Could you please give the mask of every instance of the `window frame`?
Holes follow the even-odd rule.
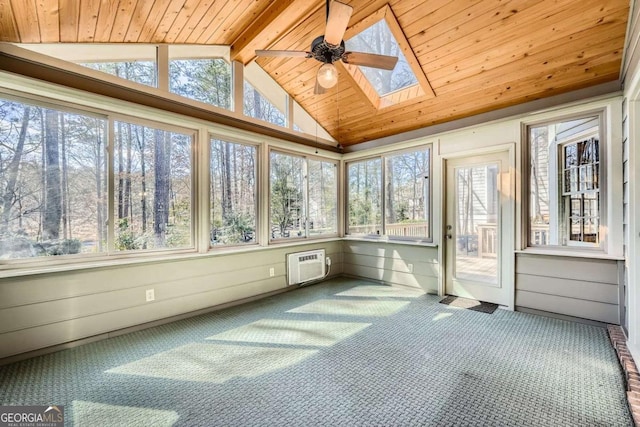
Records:
[[[269,148],[267,158],[266,171],[267,180],[266,187],[268,191],[266,216],[268,228],[267,232],[269,244],[279,244],[289,242],[293,242],[310,241],[329,238],[338,237],[340,228],[339,220],[340,204],[340,161],[325,157],[298,152],[275,146]],[[305,235],[297,237],[277,238],[273,238],[271,231],[272,226],[271,217],[271,202],[272,198],[271,189],[271,168],[272,164],[271,155],[273,152],[283,155],[302,158],[304,162],[303,190],[302,188],[304,208]],[[309,191],[308,168],[308,159],[330,163],[335,165],[336,175],[336,185],[335,189],[336,205],[335,216],[336,228],[334,233],[327,233],[309,236]]]
[[[360,158],[345,162],[344,192],[345,204],[344,215],[345,219],[344,224],[344,233],[346,237],[353,238],[361,238],[402,242],[408,242],[424,244],[432,244],[434,240],[433,235],[433,211],[434,207],[433,198],[433,143],[426,143],[411,147],[387,152],[377,155]],[[416,152],[428,149],[429,156],[428,163],[428,174],[426,178],[428,182],[425,187],[427,192],[427,197],[428,207],[424,210],[428,216],[427,223],[428,236],[419,238],[406,236],[398,236],[386,234],[386,183],[387,158],[400,155]],[[373,160],[371,159],[381,159],[381,190],[380,194],[381,198],[380,208],[382,233],[378,234],[353,234],[349,233],[349,225],[350,221],[349,210],[350,205],[349,194],[349,165],[365,161]]]
[[[106,134],[104,152],[106,164],[106,205],[107,238],[104,251],[99,253],[72,254],[56,256],[21,258],[0,260],[0,272],[32,267],[41,268],[85,268],[101,261],[108,262],[116,260],[138,260],[153,259],[159,256],[196,253],[199,244],[196,224],[199,207],[196,199],[197,189],[197,179],[196,150],[199,143],[199,132],[198,128],[175,124],[180,120],[171,120],[163,122],[134,115],[130,112],[124,113],[115,112],[116,107],[111,110],[101,105],[97,107],[82,104],[64,97],[57,99],[33,93],[2,87],[0,91],[0,97],[8,100],[73,114],[83,115],[105,120],[105,130]],[[165,131],[191,135],[191,146],[189,152],[189,158],[191,166],[190,189],[191,206],[190,219],[190,243],[189,247],[116,251],[115,246],[115,183],[116,173],[114,152],[115,148],[113,127],[116,121],[123,121],[137,125],[151,127]]]
[[[610,174],[607,155],[609,142],[609,131],[607,127],[607,108],[598,108],[565,115],[561,115],[537,121],[521,122],[522,150],[521,156],[523,168],[522,175],[522,240],[524,249],[551,250],[605,253],[609,244],[606,230],[610,213],[610,208],[607,203],[608,194],[607,187]],[[565,194],[563,189],[564,179],[564,147],[573,143],[579,143],[595,136],[591,127],[556,143],[554,168],[547,173],[554,177],[556,196],[554,201],[549,200],[549,204],[555,203],[558,217],[555,226],[559,238],[567,243],[549,244],[534,244],[532,239],[531,224],[531,151],[530,132],[532,128],[589,118],[596,118],[598,125],[597,137],[599,141],[598,145],[599,165],[598,179],[599,183],[598,196],[599,223],[598,228],[598,243],[570,241],[570,212],[564,204],[570,203],[569,196]],[[550,219],[549,228],[553,226]]]
[[[407,101],[412,101],[419,98],[434,98],[435,94],[431,85],[403,32],[391,7],[387,4],[375,12],[348,28],[343,38],[348,40],[367,29],[381,20],[385,21],[417,80],[416,84],[380,96],[361,70],[359,66],[340,63],[338,66],[342,66],[353,79],[356,87],[360,89],[368,101],[378,110],[399,105]]]
[[[208,150],[207,157],[207,192],[208,196],[206,201],[207,217],[207,221],[206,228],[209,230],[207,234],[207,247],[209,251],[223,251],[226,249],[255,247],[260,246],[261,242],[261,219],[260,204],[261,166],[263,145],[255,142],[246,141],[241,139],[212,132],[208,132],[207,146]],[[211,196],[210,191],[212,179],[211,172],[211,142],[215,139],[230,143],[247,146],[254,147],[256,151],[255,166],[254,206],[255,212],[255,229],[254,233],[255,237],[254,242],[223,245],[212,245],[210,237],[211,233]]]
[[[132,254],[160,253],[175,252],[175,253],[196,251],[198,246],[198,237],[196,233],[196,220],[198,208],[198,203],[196,199],[197,171],[195,152],[199,137],[198,130],[156,121],[150,119],[114,113],[108,115],[108,155],[109,159],[108,168],[108,186],[109,200],[108,215],[110,227],[108,231],[108,242],[109,254],[121,254],[125,255]],[[129,250],[117,251],[114,246],[115,242],[115,212],[112,208],[111,201],[115,194],[115,134],[114,125],[116,121],[124,121],[133,125],[148,127],[166,132],[179,133],[191,135],[190,162],[191,167],[190,188],[191,211],[190,216],[190,235],[191,241],[189,246],[178,248],[164,248],[141,250]]]

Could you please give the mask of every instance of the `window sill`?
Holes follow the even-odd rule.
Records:
[[[285,247],[292,247],[324,243],[343,240],[339,237],[338,237],[290,242],[282,242],[275,245],[258,246],[258,245],[211,248],[207,253],[187,252],[176,252],[153,255],[146,254],[134,257],[125,257],[93,258],[80,261],[76,260],[60,260],[61,263],[37,266],[35,260],[31,263],[17,264],[0,266],[0,279],[6,278],[75,271],[102,268],[109,268],[140,264],[151,264],[182,261],[262,251]]]
[[[437,248],[438,244],[432,242],[422,241],[418,241],[394,239],[389,239],[388,237],[366,236],[346,236],[341,240],[350,241],[360,241],[373,243],[394,244],[412,246],[430,247]]]
[[[600,251],[592,250],[582,250],[570,248],[527,248],[523,250],[515,250],[515,254],[536,255],[561,257],[565,257],[610,260],[614,260],[619,261],[624,260],[624,256],[615,256]]]

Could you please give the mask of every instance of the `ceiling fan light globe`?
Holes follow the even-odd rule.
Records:
[[[318,70],[317,77],[317,81],[320,86],[326,89],[330,89],[336,85],[338,80],[338,72],[335,66],[330,63],[326,63],[321,66]]]

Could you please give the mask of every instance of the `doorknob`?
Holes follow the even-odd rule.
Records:
[[[451,234],[447,234],[444,236],[448,239],[452,239],[452,235]]]

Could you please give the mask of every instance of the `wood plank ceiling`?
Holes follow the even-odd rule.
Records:
[[[259,58],[258,63],[344,146],[354,144],[619,79],[629,8],[629,0],[342,0],[355,8],[349,25],[353,26],[388,4],[434,92],[378,109],[345,68],[340,67],[339,85],[322,95],[313,95],[315,74],[319,63],[310,58]],[[0,0],[0,41],[31,43],[138,43],[219,44],[232,46],[232,58],[247,63],[255,59],[254,49],[284,49],[309,50],[311,41],[323,33],[325,20],[324,0]]]

